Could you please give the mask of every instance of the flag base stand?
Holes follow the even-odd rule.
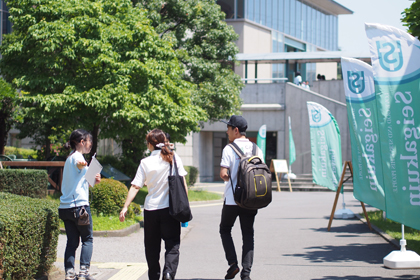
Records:
[[[285,179],[289,179],[294,180],[298,177],[293,173],[286,173],[284,176]]]
[[[393,251],[385,257],[384,256],[383,262],[384,266],[393,269],[407,269],[420,268],[420,256],[416,253],[405,248],[406,244],[406,239],[401,239],[400,242],[401,247],[400,251],[394,250],[396,251]]]
[[[335,211],[334,215],[334,219],[351,219],[355,216],[351,209],[346,209],[344,203],[343,204],[343,209],[342,209]],[[342,194],[343,196],[345,195],[343,194]]]

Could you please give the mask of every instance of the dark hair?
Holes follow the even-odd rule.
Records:
[[[171,137],[170,134],[165,132],[164,134],[165,134],[166,139],[170,142],[171,141]]]
[[[75,150],[78,143],[79,144],[82,140],[87,141],[88,139],[92,139],[92,137],[91,133],[83,129],[76,129],[71,133],[69,142],[68,142],[63,146],[67,149],[69,149],[71,147],[72,150]]]
[[[168,149],[164,144],[165,138],[166,140],[165,134],[162,130],[158,129],[154,129],[148,133],[146,137],[146,141],[153,146],[155,150],[161,150],[161,155],[163,159],[167,162],[172,163],[173,156],[173,152]],[[158,144],[163,144],[163,146],[161,147],[157,147]]]

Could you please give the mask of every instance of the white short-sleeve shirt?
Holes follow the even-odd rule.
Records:
[[[228,168],[231,178],[225,184],[225,189],[224,193],[225,205],[236,205],[234,200],[233,193],[231,185],[231,179],[233,184],[233,188],[235,188],[237,181],[237,177],[238,169],[240,161],[240,158],[231,147],[227,145],[223,150],[222,157],[220,165],[222,167]],[[234,143],[239,146],[239,147],[246,156],[252,156],[253,143],[246,138],[234,139]],[[255,154],[259,157],[264,161],[263,154],[260,148],[258,146]]]
[[[148,194],[145,199],[144,208],[149,211],[161,209],[169,207],[169,188],[168,179],[170,167],[170,164],[162,159],[161,154],[161,150],[154,150],[149,157],[142,159],[141,161],[134,179],[131,184],[139,187],[143,187],[143,185],[147,185],[148,190]],[[174,156],[177,164],[179,176],[183,176],[187,175],[180,158],[174,151]],[[173,167],[172,174],[174,174],[174,165]]]

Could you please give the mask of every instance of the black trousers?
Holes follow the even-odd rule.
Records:
[[[249,276],[253,262],[254,250],[254,229],[253,227],[257,210],[250,210],[242,208],[236,205],[223,205],[220,227],[220,233],[225,254],[228,264],[238,263],[235,248],[231,234],[232,228],[238,216],[239,216],[240,226],[241,227],[243,244],[242,249],[242,266],[241,277]]]
[[[169,208],[160,209],[152,211],[144,210],[144,237],[145,251],[148,268],[148,272],[149,280],[159,280],[161,275],[160,273],[161,269],[159,263],[161,247],[161,240],[163,239],[165,243],[165,262],[163,271],[163,275],[170,274],[173,280],[175,277],[179,261],[180,234],[181,232],[180,222],[176,220],[169,215]]]

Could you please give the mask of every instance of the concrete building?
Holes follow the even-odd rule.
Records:
[[[338,51],[338,15],[353,14],[352,11],[332,0],[221,0],[217,1],[226,16],[226,22],[231,25],[239,36],[237,43],[240,54],[274,53],[281,52],[306,52],[329,51]],[[337,79],[337,66],[335,62],[318,64],[310,63],[298,63],[290,62],[274,64],[247,65],[246,61],[242,61],[241,65],[235,68],[235,72],[244,78],[275,78],[286,77],[292,82],[297,71],[301,72],[303,80],[315,81],[317,74],[325,75],[326,79]]]
[[[226,22],[240,35],[237,44],[240,54],[236,57],[240,64],[235,66],[235,72],[243,78],[246,85],[241,94],[244,103],[241,108],[242,114],[248,121],[247,137],[256,142],[257,132],[261,125],[267,125],[266,163],[270,163],[272,159],[288,159],[288,115],[291,119],[297,158],[291,169],[295,174],[312,173],[309,131],[309,119],[306,106],[306,101],[313,101],[325,106],[336,118],[341,130],[343,160],[350,160],[351,156],[344,91],[342,81],[337,79],[337,63],[341,55],[338,46],[338,15],[351,14],[353,12],[332,0],[217,0],[226,16]],[[199,170],[199,181],[220,181],[219,173],[222,149],[228,142],[226,134],[226,125],[220,122],[205,124],[201,132],[189,136],[186,145],[177,144],[177,151],[183,158],[184,164],[196,166]],[[312,91],[290,84],[299,70],[304,81],[309,80]],[[317,74],[324,75],[328,81],[316,81]]]

